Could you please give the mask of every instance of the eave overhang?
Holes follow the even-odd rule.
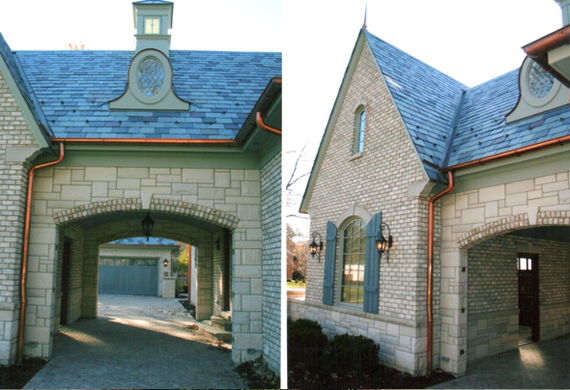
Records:
[[[522,47],[525,53],[549,72],[564,85],[570,88],[570,25],[569,25]]]

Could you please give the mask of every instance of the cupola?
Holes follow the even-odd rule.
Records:
[[[169,53],[171,37],[167,31],[172,28],[173,14],[173,3],[160,0],[144,0],[133,3],[133,9],[134,25],[137,31],[135,36],[137,41],[136,46],[136,53],[146,49],[154,49],[159,50],[169,57]]]
[[[555,0],[560,6],[562,10],[562,14],[563,26],[565,26],[570,25],[570,0]]]
[[[172,27],[173,3],[159,0],[145,0],[133,3],[134,23],[137,30],[136,37],[137,41],[135,53],[128,71],[128,81],[125,93],[120,97],[110,102],[110,109],[115,110],[156,110],[185,111],[189,109],[189,103],[178,97],[173,86],[173,69],[169,58],[171,37],[168,33],[168,29]]]

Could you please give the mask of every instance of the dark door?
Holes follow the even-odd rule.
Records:
[[[225,246],[224,260],[223,281],[223,288],[224,304],[223,311],[230,311],[231,281],[231,250],[230,245],[231,239],[230,232],[226,229],[224,234]]]
[[[70,280],[71,251],[71,241],[67,236],[64,239],[63,253],[62,276],[62,295],[61,306],[60,325],[68,325],[68,308],[69,302]]]
[[[538,255],[532,254],[519,253],[518,258],[518,274],[519,308],[520,312],[519,317],[519,326],[531,326],[532,341],[538,341],[540,333],[539,316],[539,274]]]

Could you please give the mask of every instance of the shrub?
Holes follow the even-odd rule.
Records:
[[[372,384],[376,382],[379,366],[378,357],[379,347],[372,339],[362,336],[356,336],[344,334],[335,336],[333,340],[328,343],[327,350],[327,360],[328,370],[337,375],[340,386],[345,388],[357,383],[363,385]]]
[[[289,323],[288,329],[288,356],[289,368],[293,370],[309,371],[312,373],[319,373],[323,360],[324,354],[328,341],[327,336],[323,333],[322,328],[318,322],[304,319],[300,319]]]

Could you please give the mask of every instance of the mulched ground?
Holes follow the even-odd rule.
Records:
[[[0,366],[0,389],[22,389],[26,384],[48,361],[38,358],[31,358],[29,359],[24,359],[22,363],[11,366],[10,367]]]
[[[179,300],[179,303],[189,312],[191,316],[195,318],[196,308],[195,306],[191,304],[185,299],[183,300]]]
[[[291,389],[340,388],[363,389],[418,389],[425,388],[455,379],[453,375],[444,372],[438,369],[432,372],[431,376],[417,377],[398,371],[394,369],[379,365],[377,375],[364,378],[351,377],[347,378],[338,378],[335,374],[325,373],[313,374],[305,373],[304,375],[294,370],[289,371],[288,386]]]
[[[263,362],[261,357],[256,360],[244,363],[235,368],[244,379],[251,389],[280,389],[280,377],[275,375]]]

